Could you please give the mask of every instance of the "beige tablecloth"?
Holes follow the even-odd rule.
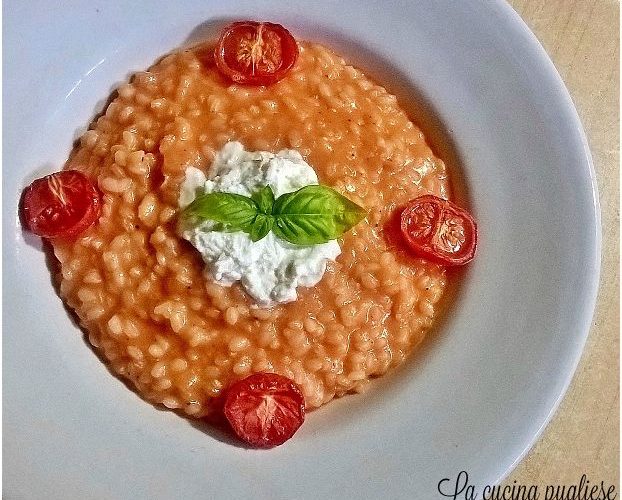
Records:
[[[536,445],[505,483],[546,485],[551,484],[576,484],[584,472],[592,484],[602,481],[616,486],[617,499],[621,497],[619,488],[619,200],[619,0],[510,0],[511,4],[539,39],[558,69],[572,96],[588,136],[596,170],[602,214],[603,243],[601,281],[598,300],[590,334],[580,363],[570,388],[558,411]]]

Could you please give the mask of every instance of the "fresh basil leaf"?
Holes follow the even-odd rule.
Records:
[[[198,197],[185,209],[184,214],[214,221],[225,225],[228,230],[240,230],[245,232],[249,232],[252,224],[258,213],[258,208],[256,203],[251,199],[245,196],[231,193],[216,192],[214,193],[207,193]]]
[[[260,212],[264,214],[271,214],[275,199],[274,193],[269,185],[268,185],[259,190],[250,197],[256,202]]]
[[[265,186],[250,198],[237,194],[217,192],[204,194],[196,198],[184,211],[184,216],[191,216],[214,221],[213,231],[242,231],[248,233],[252,241],[259,241],[271,231],[278,237],[291,243],[299,245],[308,245],[324,243],[339,237],[363,219],[366,215],[366,211],[334,190],[324,186],[313,185],[304,187],[295,192],[282,195],[275,202],[273,191],[269,186]]]
[[[249,235],[252,241],[256,242],[262,239],[272,230],[274,222],[274,217],[270,215],[262,214],[258,214],[255,219],[250,228]]]
[[[339,237],[367,216],[366,211],[361,207],[334,190],[325,186],[313,185],[304,187],[295,192],[282,195],[275,201],[272,211],[274,218],[274,223],[272,230],[276,236],[291,243],[301,245],[308,245],[324,243]]]

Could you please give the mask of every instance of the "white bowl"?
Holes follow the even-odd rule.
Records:
[[[4,485],[7,498],[89,499],[232,498],[437,498],[437,482],[465,470],[478,490],[501,479],[529,449],[550,418],[571,379],[589,329],[598,282],[600,249],[600,224],[594,173],[584,133],[565,87],[540,45],[515,13],[503,1],[367,1],[187,1],[25,2],[5,1],[4,92]],[[312,414],[293,440],[272,451],[245,450],[231,445],[225,437],[146,403],[124,386],[89,349],[53,289],[39,240],[22,231],[16,212],[20,192],[33,178],[60,168],[75,140],[117,84],[176,46],[212,36],[228,20],[246,18],[270,20],[287,25],[297,36],[326,42],[375,75],[411,110],[431,114],[427,132],[434,135],[434,118],[447,129],[460,163],[471,207],[480,225],[479,255],[464,274],[461,287],[437,334],[404,367],[378,381],[367,395],[346,397]]]

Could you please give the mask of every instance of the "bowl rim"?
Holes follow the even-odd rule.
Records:
[[[584,350],[587,339],[591,331],[591,325],[595,310],[599,291],[602,261],[602,229],[601,212],[596,173],[593,158],[590,150],[588,138],[571,95],[553,61],[535,34],[523,19],[506,0],[494,0],[510,26],[514,26],[524,34],[533,54],[539,59],[554,82],[564,101],[565,111],[569,113],[573,125],[579,136],[585,161],[589,174],[596,232],[593,248],[593,265],[596,270],[585,294],[587,298],[586,310],[588,314],[584,315],[581,330],[583,334],[575,345],[571,367],[566,373],[563,385],[546,417],[540,424],[536,432],[528,442],[522,451],[495,482],[500,483],[507,478],[540,439],[547,427],[558,410],[573,380]]]
[[[586,286],[582,296],[585,300],[581,317],[582,323],[578,329],[572,349],[568,347],[569,354],[566,359],[570,368],[564,372],[563,385],[544,419],[538,423],[538,429],[525,443],[523,435],[518,441],[525,444],[522,451],[494,482],[498,483],[504,480],[540,438],[544,430],[557,410],[567,391],[576,372],[590,329],[598,294],[601,269],[602,237],[601,216],[595,169],[586,134],[569,92],[550,58],[536,37],[524,21],[505,0],[492,0],[488,7],[493,6],[513,30],[513,34],[522,36],[529,46],[530,56],[535,57],[543,67],[542,71],[555,86],[563,102],[564,112],[572,121],[572,126],[577,132],[583,154],[584,164],[588,167],[594,214],[594,222],[596,230],[595,238],[591,247],[593,253],[585,258],[589,258],[597,271]],[[7,200],[11,200],[14,193],[8,193],[2,188]],[[14,0],[9,0],[9,4],[19,4]],[[509,451],[505,456],[510,457]]]

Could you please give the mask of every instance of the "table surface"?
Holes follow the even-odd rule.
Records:
[[[620,307],[619,282],[619,161],[619,0],[511,0],[509,2],[539,39],[553,61],[570,92],[587,134],[596,170],[602,214],[603,247],[600,290],[591,329],[582,358],[570,387],[559,409],[537,443],[505,482],[526,485],[577,484],[584,472],[592,483],[614,484],[619,491],[619,311]]]

